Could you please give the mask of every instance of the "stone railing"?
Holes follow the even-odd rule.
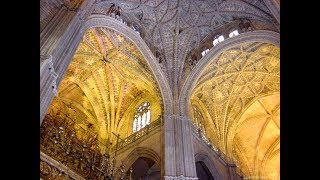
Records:
[[[204,133],[202,131],[197,125],[192,122],[192,127],[194,135],[204,142],[208,147],[212,150],[227,164],[228,164],[229,160],[227,156],[214,145],[212,143],[210,139],[206,137]]]
[[[119,150],[135,142],[139,139],[147,135],[153,131],[157,129],[163,125],[163,123],[162,118],[158,118],[158,119],[154,121],[148,125],[147,125],[143,128],[136,132],[126,138],[119,141],[117,146],[117,150]],[[114,152],[116,147],[115,146],[111,148],[111,152]]]
[[[210,149],[214,151],[227,166],[235,166],[236,168],[236,172],[238,176],[242,179],[245,175],[237,165],[221,151],[214,145],[212,144],[211,140],[207,137],[205,135],[199,127],[197,127],[197,125],[192,122],[192,129],[195,136],[196,137],[204,142]]]

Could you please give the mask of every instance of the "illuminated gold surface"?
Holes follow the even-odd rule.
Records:
[[[234,140],[234,144],[233,155],[245,174],[252,177],[254,176],[265,177],[268,179],[278,179],[280,176],[280,131],[280,98],[279,94],[275,94],[256,100],[243,114],[240,118],[238,123],[239,123]]]
[[[64,0],[64,4],[67,5],[65,6],[71,9],[78,9],[80,7],[84,0]]]
[[[162,102],[156,82],[142,55],[137,49],[134,44],[113,31],[102,28],[94,28],[87,31],[75,54],[59,87],[57,97],[55,97],[48,111],[49,114],[57,118],[70,118],[77,123],[74,128],[77,129],[88,129],[88,124],[92,124],[91,131],[96,131],[98,134],[98,141],[107,144],[111,142],[115,145],[115,137],[111,132],[120,133],[122,138],[129,136],[132,132],[132,125],[134,113],[140,104],[144,101],[150,102],[151,108],[151,122],[157,119],[163,112]],[[107,145],[104,145],[99,148],[103,154]],[[77,137],[81,139],[82,131],[77,131]],[[104,58],[106,62],[102,61]]]
[[[230,161],[236,162],[244,173],[252,178],[256,178],[279,179],[280,164],[280,144],[279,140],[280,136],[280,120],[279,116],[280,106],[280,98],[279,94],[280,88],[280,49],[274,45],[263,43],[246,43],[230,49],[224,52],[216,59],[204,70],[193,92],[189,107],[192,115],[193,113],[191,106],[197,106],[203,117],[203,123],[207,135],[212,141],[222,152],[226,154]]]

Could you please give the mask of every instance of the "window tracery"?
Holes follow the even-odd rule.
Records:
[[[230,38],[235,36],[239,35],[239,33],[237,29],[232,31],[229,33],[229,36]]]
[[[218,35],[214,38],[213,42],[213,46],[215,46],[220,42],[224,41],[224,36],[222,35]]]
[[[150,103],[148,102],[143,102],[138,108],[135,113],[134,117],[133,126],[133,133],[134,133],[145,127],[145,126],[150,124],[150,119],[151,115],[150,108]]]
[[[209,51],[209,49],[205,49],[205,50],[201,52],[202,57],[206,55],[204,54],[207,54]]]

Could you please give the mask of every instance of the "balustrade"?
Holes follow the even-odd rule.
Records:
[[[138,131],[132,134],[126,138],[118,142],[118,145],[117,150],[121,149],[127,146],[132,143],[136,142],[139,139],[147,135],[152,131],[156,129],[161,126],[162,126],[162,119],[160,118],[152,122],[148,125],[147,125],[143,128],[142,128]],[[112,149],[111,147],[111,152],[115,151],[116,150],[114,146]]]
[[[196,137],[197,137],[201,140],[212,150],[229,166],[235,166],[236,170],[236,172],[240,178],[243,178],[245,176],[244,174],[239,167],[233,160],[229,158],[213,144],[212,144],[211,140],[207,137],[205,135],[202,131],[201,128],[197,127],[197,125],[192,122],[193,133],[194,133]]]

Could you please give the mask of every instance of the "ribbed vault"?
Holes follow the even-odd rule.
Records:
[[[254,21],[260,22],[266,25],[272,25],[274,21],[267,7],[262,1],[258,1],[222,0],[132,0],[112,0],[108,1],[97,1],[93,14],[106,14],[111,2],[122,8],[122,18],[131,23],[136,25],[143,36],[143,38],[155,55],[155,51],[159,52],[161,60],[160,66],[166,75],[170,84],[173,89],[182,85],[190,70],[187,57],[192,50],[202,45],[205,38],[216,33],[217,29],[232,23],[237,19],[251,19]]]
[[[87,134],[97,134],[101,152],[103,153],[110,143],[115,144],[115,137],[112,132],[119,133],[123,139],[132,133],[132,124],[135,111],[142,102],[147,101],[150,103],[151,111],[151,122],[157,119],[163,112],[162,99],[156,82],[151,71],[147,65],[142,55],[137,49],[135,45],[124,37],[111,30],[104,28],[92,28],[86,32],[78,48],[58,89],[58,96],[55,97],[48,111],[49,116],[67,121],[75,121],[74,127],[77,132],[77,137],[80,139]]]
[[[280,101],[279,97],[280,85],[280,49],[274,45],[263,43],[251,42],[238,45],[223,52],[204,69],[193,91],[190,102],[190,111],[192,116],[194,116],[194,109],[198,109],[196,113],[201,113],[203,117],[202,124],[208,137],[219,150],[226,154],[229,162],[235,162],[247,176],[252,176],[267,177],[273,179],[279,176],[279,159],[280,155],[278,151],[280,128],[279,117]]]
[[[249,176],[254,177],[254,176],[261,177],[267,177],[267,179],[278,179],[280,176],[280,98],[279,94],[275,94],[264,97],[258,99],[251,104],[240,117],[238,123],[233,141],[233,151],[232,155],[239,166],[242,167],[242,171]]]

